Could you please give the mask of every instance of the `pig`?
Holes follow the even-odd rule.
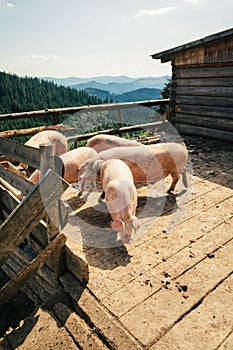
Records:
[[[68,182],[70,184],[77,182],[79,177],[78,175],[79,169],[82,163],[86,161],[88,159],[96,155],[97,153],[94,149],[85,147],[79,147],[79,148],[69,151],[59,156],[59,157],[62,161],[61,164],[64,164],[64,172],[63,176],[64,180]],[[29,182],[30,180],[34,184],[38,182],[41,176],[41,172],[37,168],[34,172],[29,178]],[[58,168],[54,170],[58,170],[58,174],[62,173]],[[55,162],[55,168],[56,168],[56,160]]]
[[[116,230],[120,234],[123,244],[130,243],[132,231],[136,232],[140,226],[140,222],[135,215],[137,204],[137,195],[136,188],[134,184],[132,174],[128,166],[122,161],[118,159],[111,159],[106,161],[98,162],[98,168],[96,169],[100,174],[100,180],[102,184],[103,190],[105,193],[105,201],[109,212],[112,218],[111,227]]]
[[[66,137],[62,134],[56,131],[52,130],[46,130],[38,133],[32,136],[25,144],[25,145],[36,148],[39,148],[40,144],[52,144],[53,146],[53,151],[54,155],[60,155],[66,152],[67,152],[68,145]],[[29,167],[26,164],[20,163],[20,167],[26,169]]]
[[[94,136],[88,140],[86,146],[89,147],[94,148],[98,153],[102,151],[116,147],[125,146],[123,147],[134,146],[140,146],[141,144],[135,140],[131,140],[119,137],[112,135],[103,134],[99,134]]]
[[[49,143],[54,145],[53,150],[55,155],[60,155],[66,152],[67,152],[67,146],[68,146],[66,137],[62,134],[57,131],[51,130],[46,130],[38,133],[32,136],[32,137],[24,144],[32,147],[39,148],[39,145],[45,143]]]
[[[172,182],[170,187],[166,193],[172,193],[174,190],[177,182],[186,165],[188,157],[187,151],[184,145],[176,143],[158,143],[160,144],[145,145],[147,146],[142,145],[137,147],[118,147],[101,152],[97,155],[85,162],[80,168],[81,190],[81,194],[84,188],[85,181],[94,181],[96,177],[95,165],[101,160],[120,159],[124,161],[129,167],[133,175],[134,181],[136,183],[145,182],[153,184],[165,178],[170,174],[172,178]],[[183,176],[184,185],[187,187],[185,175],[181,175]]]

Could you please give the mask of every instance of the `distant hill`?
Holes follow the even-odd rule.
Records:
[[[75,106],[99,104],[103,102],[101,99],[93,95],[88,94],[86,91],[78,91],[70,87],[60,86],[57,85],[53,82],[44,81],[37,78],[21,77],[3,72],[0,72],[0,114],[23,112],[51,108],[68,107]],[[22,128],[27,128],[51,124],[50,117],[43,117],[39,118],[28,118],[16,120],[1,121],[0,126],[0,131]]]
[[[168,80],[170,76],[154,77],[147,77],[133,78],[126,76],[99,76],[101,77],[83,78],[74,77],[62,78],[58,78],[46,77],[42,79],[52,81],[59,85],[68,85],[73,87],[79,90],[90,88],[105,90],[115,94],[122,94],[122,93],[143,88],[151,88],[162,89],[164,85]]]
[[[85,91],[100,98],[106,102],[129,102],[156,99],[161,98],[161,91],[160,89],[148,88],[143,88],[127,92],[125,92],[121,94],[113,94],[106,90],[99,89],[93,88],[86,88]]]

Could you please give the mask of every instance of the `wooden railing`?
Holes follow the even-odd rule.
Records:
[[[51,117],[51,126],[43,126],[34,128],[26,129],[11,130],[0,132],[0,137],[9,137],[27,135],[32,135],[40,131],[49,129],[60,130],[73,130],[72,127],[60,124],[60,117],[64,115],[71,115],[81,111],[95,112],[109,110],[114,110],[118,111],[118,125],[117,129],[108,130],[108,133],[122,133],[130,131],[134,131],[133,126],[129,127],[131,129],[122,128],[121,113],[122,108],[134,108],[138,106],[146,107],[150,107],[162,105],[166,105],[169,103],[169,99],[159,99],[155,100],[152,100],[133,102],[115,103],[96,105],[81,106],[65,108],[46,109],[44,110],[32,111],[19,113],[1,114],[0,117],[0,121],[14,120],[28,118],[35,118],[49,116]],[[77,138],[81,140],[88,138],[87,133],[85,136],[77,135]],[[68,142],[73,142],[75,137],[74,135]],[[146,128],[146,124],[144,124],[142,128]],[[137,125],[135,130],[140,129]],[[152,127],[152,125],[148,125],[148,128]]]

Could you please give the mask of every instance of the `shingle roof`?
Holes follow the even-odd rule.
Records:
[[[230,29],[210,35],[198,40],[193,41],[183,45],[178,46],[174,48],[167,50],[151,55],[153,59],[162,59],[164,63],[165,62],[170,61],[174,56],[182,51],[187,50],[191,48],[195,48],[202,45],[233,35],[233,28],[230,28]]]

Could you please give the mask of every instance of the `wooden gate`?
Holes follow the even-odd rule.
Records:
[[[7,273],[11,277],[10,281],[1,288],[0,293],[0,307],[10,300],[32,275],[36,270],[39,277],[41,290],[44,288],[45,293],[51,290],[51,285],[57,286],[59,277],[64,271],[62,255],[62,250],[65,244],[66,238],[61,232],[62,227],[66,224],[66,212],[64,204],[60,198],[68,185],[54,170],[55,164],[52,145],[43,145],[38,149],[23,145],[19,143],[2,138],[0,138],[0,153],[3,155],[0,170],[0,203],[1,217],[3,221],[0,227],[0,268]],[[12,159],[16,161],[25,163],[37,169],[41,169],[43,175],[40,181],[35,185],[29,182],[12,163]],[[17,196],[22,191],[25,195],[24,200],[19,200]],[[42,271],[41,265],[45,270]]]

